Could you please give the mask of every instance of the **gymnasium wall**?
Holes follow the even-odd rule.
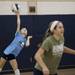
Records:
[[[32,69],[33,65],[34,61],[33,63],[32,57],[35,53],[37,50],[37,45],[41,40],[43,36],[45,31],[48,27],[48,23],[54,20],[59,20],[63,22],[64,23],[65,31],[65,45],[71,48],[75,49],[75,36],[74,38],[75,32],[74,33],[75,27],[75,2],[39,2],[35,3],[31,2],[31,3],[36,6],[35,7],[36,11],[34,13],[30,13],[29,11],[29,7],[28,2],[20,1],[0,1],[0,52],[1,50],[0,55],[1,57],[1,53],[11,42],[13,40],[16,29],[16,18],[15,14],[11,12],[11,5],[15,3],[18,3],[20,5],[21,19],[21,25],[22,23],[21,27],[26,26],[28,30],[29,35],[32,35],[33,37],[32,41],[31,42],[31,46],[30,46],[27,48],[23,48],[22,52],[21,53],[17,58],[17,59],[19,66],[20,70],[27,70]],[[62,61],[61,59],[60,67],[73,66],[75,65],[75,56],[66,54],[63,54]],[[4,69],[3,71],[11,71],[12,69],[7,61],[7,64]]]
[[[49,2],[47,1],[52,2],[75,2],[75,0],[11,0],[14,1],[25,1],[23,2],[27,1],[26,2],[32,1],[36,1],[39,2],[37,1],[43,2],[44,1]],[[1,1],[12,1],[10,0],[0,0]]]

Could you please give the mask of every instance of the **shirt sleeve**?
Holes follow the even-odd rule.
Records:
[[[42,48],[47,51],[49,51],[51,47],[51,43],[49,39],[45,39],[47,40],[44,40],[41,46],[41,48]]]

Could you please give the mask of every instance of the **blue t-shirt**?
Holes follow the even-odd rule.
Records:
[[[24,46],[26,42],[26,37],[23,37],[21,33],[20,32],[16,32],[15,37],[11,44],[4,50],[4,52],[6,55],[13,54],[16,56],[18,56],[18,55]]]

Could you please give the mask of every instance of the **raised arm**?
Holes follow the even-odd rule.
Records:
[[[16,12],[17,22],[17,28],[16,32],[19,32],[20,30],[20,15],[19,11]]]
[[[20,30],[20,14],[18,4],[14,4],[13,6],[12,4],[12,13],[13,11],[16,15],[17,19],[17,27],[16,32],[19,32]]]

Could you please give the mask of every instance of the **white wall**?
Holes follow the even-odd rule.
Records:
[[[37,2],[37,13],[40,14],[75,14],[75,2]]]
[[[9,1],[7,1],[3,2],[5,1],[0,1],[0,15],[14,15],[14,13],[12,13],[11,8],[12,4],[18,3],[20,6],[20,10],[21,14],[25,14],[25,16],[28,12],[28,9],[27,2],[22,2],[16,1],[18,2],[11,1],[13,2]]]
[[[36,14],[42,15],[55,14],[75,14],[75,2],[37,2],[36,11],[37,11]],[[15,3],[18,3],[20,6],[20,11],[22,15],[29,15],[28,10],[28,3],[23,1],[16,1],[18,2],[14,1],[16,2],[12,1],[0,1],[0,15],[13,15],[15,14],[11,12],[11,5]]]

